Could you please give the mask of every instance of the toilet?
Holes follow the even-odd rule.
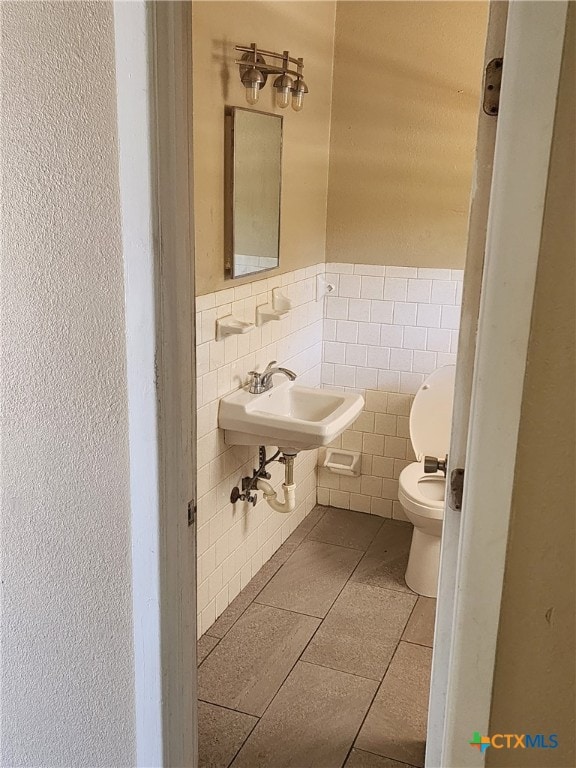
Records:
[[[455,372],[455,365],[447,365],[436,370],[426,378],[415,396],[410,413],[409,426],[411,440],[417,460],[406,467],[399,476],[399,500],[408,519],[414,526],[408,564],[405,576],[406,583],[411,590],[423,596],[436,597],[437,593],[441,538],[444,510],[446,479],[443,472],[424,473],[424,457],[429,456],[444,460],[449,449]]]

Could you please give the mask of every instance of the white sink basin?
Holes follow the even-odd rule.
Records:
[[[364,398],[357,394],[348,394],[322,389],[316,389],[299,386],[293,382],[286,381],[261,394],[250,394],[247,387],[237,391],[220,400],[218,420],[219,427],[225,430],[225,440],[228,445],[272,445],[282,449],[300,451],[327,445],[337,438],[357,417],[364,407]]]

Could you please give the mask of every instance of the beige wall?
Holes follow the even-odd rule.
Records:
[[[560,748],[553,750],[487,750],[487,766],[570,768],[576,764],[575,735],[575,570],[574,559],[575,533],[575,407],[574,403],[575,353],[575,184],[576,48],[574,7],[572,3],[566,40],[550,170],[542,242],[538,270],[521,419],[513,504],[497,650],[490,733],[558,733]]]
[[[234,45],[257,42],[262,48],[279,51],[289,49],[292,55],[305,58],[305,78],[310,90],[303,111],[297,114],[291,109],[277,110],[273,102],[274,91],[269,80],[256,107],[262,111],[284,114],[284,128],[280,268],[263,276],[292,270],[324,261],[325,253],[327,184],[335,4],[331,2],[194,2],[193,7],[194,165],[195,185],[196,277],[197,294],[205,294],[233,284],[224,280],[224,105],[248,107],[235,62]]]
[[[465,258],[467,223],[487,17],[487,2],[389,2],[339,2],[337,6],[328,210],[327,261],[428,267],[463,268]]]
[[[133,765],[135,761],[135,711],[132,628],[130,509],[123,268],[119,209],[113,9],[111,3],[4,3],[0,3],[1,41],[0,175],[2,182],[1,245],[2,298],[0,320],[0,384],[2,451],[0,459],[2,599],[2,717],[0,721],[1,764],[7,766],[89,766]]]

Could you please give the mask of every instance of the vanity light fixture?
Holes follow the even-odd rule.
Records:
[[[281,54],[276,52],[258,49],[255,42],[248,46],[236,45],[235,50],[243,52],[241,59],[234,62],[239,66],[240,78],[246,89],[246,98],[249,104],[253,105],[257,103],[260,91],[266,83],[268,75],[277,75],[272,86],[276,89],[276,105],[280,108],[286,108],[292,101],[292,108],[296,111],[300,111],[303,106],[304,95],[309,91],[302,75],[304,63],[302,58],[297,58],[290,57],[289,52],[285,51]],[[273,63],[269,63],[265,58],[274,59]]]

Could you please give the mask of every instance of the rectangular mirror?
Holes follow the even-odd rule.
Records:
[[[225,273],[228,278],[235,278],[275,268],[279,265],[282,135],[282,116],[233,107],[226,111],[226,237]]]

